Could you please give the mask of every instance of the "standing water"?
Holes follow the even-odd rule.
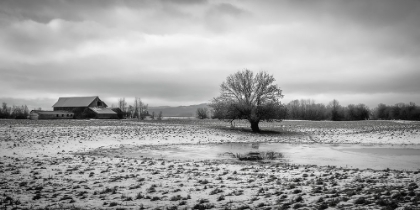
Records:
[[[246,156],[250,154],[268,154],[266,153],[277,154],[268,159],[275,159],[270,161],[279,161],[297,164],[322,165],[331,165],[335,166],[359,168],[384,169],[415,170],[420,169],[420,145],[376,145],[372,146],[366,145],[353,145],[339,144],[335,145],[325,144],[297,144],[275,143],[227,143],[225,144],[182,145],[154,147],[131,154],[130,156],[140,156],[170,159],[191,160],[220,159],[232,159]]]

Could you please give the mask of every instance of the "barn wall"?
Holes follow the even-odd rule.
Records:
[[[54,107],[54,109],[52,110],[57,111],[67,111],[72,112],[73,110],[74,109],[78,107]]]
[[[118,119],[118,118],[117,114],[96,114],[96,118],[99,119]]]
[[[41,114],[43,113],[39,114],[38,120],[39,119],[72,119],[73,117],[73,115],[67,114],[58,114],[58,116],[57,118],[57,114]],[[67,116],[68,115],[70,116]]]
[[[73,119],[74,115],[73,113],[59,114],[58,113],[58,117],[56,113],[34,113],[30,114],[30,120],[47,119]]]
[[[33,120],[38,120],[39,115],[35,113],[36,114],[30,114],[30,119]]]
[[[54,111],[66,111],[74,113],[74,118],[77,119],[89,118],[87,114],[86,113],[88,108],[86,107],[54,107]]]

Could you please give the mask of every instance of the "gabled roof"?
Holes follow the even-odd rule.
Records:
[[[92,96],[90,97],[60,97],[58,101],[52,106],[54,107],[87,107],[99,96]]]
[[[89,109],[90,109],[96,113],[99,114],[118,114],[115,112],[110,108],[103,108],[93,107],[89,107]]]

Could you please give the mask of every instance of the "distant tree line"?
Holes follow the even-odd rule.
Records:
[[[370,119],[371,111],[366,105],[362,104],[355,105],[351,104],[347,106],[341,106],[337,100],[333,100],[327,105],[320,103],[315,103],[314,100],[309,99],[303,100],[294,100],[290,102],[286,105],[287,114],[286,115],[286,119],[305,120],[325,120],[342,121],[365,120]]]
[[[399,103],[392,106],[389,106],[381,103],[373,110],[373,114],[372,119],[393,120],[391,119],[408,120],[414,120],[419,121],[420,119],[420,107],[415,104],[416,103],[410,102],[409,104]]]
[[[380,119],[385,120],[420,120],[420,107],[415,105],[412,101],[408,104],[400,103],[388,106],[381,103],[376,108],[372,109],[363,104],[351,104],[347,106],[341,106],[338,101],[334,99],[327,105],[320,103],[315,103],[314,100],[308,99],[304,100],[294,100],[285,105],[287,112],[285,119],[306,120],[321,120],[344,121],[369,120],[368,119],[376,120]]]
[[[29,111],[27,106],[26,105],[18,106],[12,105],[14,106],[8,106],[6,102],[5,104],[3,101],[0,111],[0,118],[5,119],[27,119],[27,118],[29,115]]]
[[[323,120],[342,121],[374,120],[407,120],[420,121],[420,106],[417,106],[415,103],[411,102],[407,104],[403,103],[398,103],[394,105],[386,105],[382,103],[372,109],[364,104],[350,104],[346,106],[340,105],[339,101],[334,99],[326,105],[322,103],[315,103],[315,101],[311,99],[302,99],[300,100],[293,100],[287,104],[283,104],[283,119],[298,120],[308,120],[319,121]],[[205,108],[198,108],[196,114],[197,118],[202,119],[211,118],[215,118],[219,119],[218,113],[214,113],[214,110],[209,110]],[[225,118],[233,121],[235,117],[229,117],[229,113],[224,113]],[[232,114],[236,116],[235,113]]]

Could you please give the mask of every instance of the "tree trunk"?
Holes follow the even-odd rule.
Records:
[[[255,132],[260,132],[259,125],[258,127],[259,121],[250,121],[252,131]]]

